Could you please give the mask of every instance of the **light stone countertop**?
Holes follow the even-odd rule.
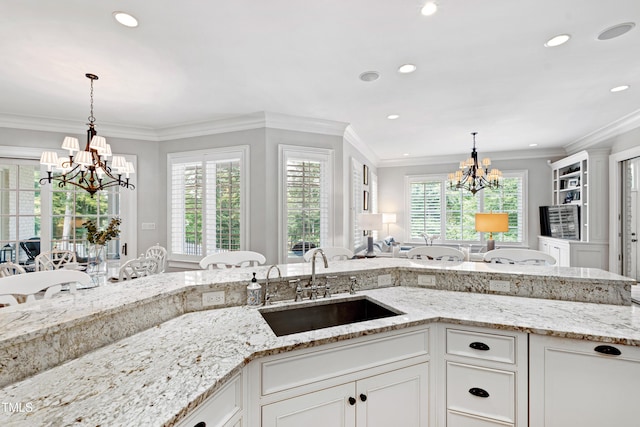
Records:
[[[357,296],[366,296],[406,313],[398,316],[280,337],[274,335],[256,308],[241,306],[188,313],[94,351],[0,390],[0,402],[30,403],[34,411],[18,413],[0,413],[0,423],[5,426],[122,425],[173,425],[198,403],[213,393],[250,361],[263,356],[396,329],[439,321],[623,344],[640,345],[640,310],[635,306],[620,306],[456,292],[406,287],[392,287],[359,292]],[[345,298],[335,294],[334,299]]]

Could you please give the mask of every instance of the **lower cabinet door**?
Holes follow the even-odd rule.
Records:
[[[640,348],[613,344],[531,335],[530,340],[530,427],[564,427],[569,426],[592,427],[631,427],[640,425],[640,419],[638,410],[640,377]]]
[[[262,407],[262,427],[351,427],[355,425],[356,407],[355,383],[350,383],[337,386],[266,405]]]
[[[412,427],[427,427],[429,412],[428,383],[428,363],[420,364],[359,380],[356,387],[357,401],[356,407],[357,413],[356,418],[358,427],[389,427],[393,426]]]

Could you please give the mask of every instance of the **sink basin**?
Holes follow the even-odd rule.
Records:
[[[287,308],[265,309],[261,310],[261,314],[276,335],[281,336],[307,331],[383,318],[399,315],[404,313],[387,308],[372,300],[362,296],[362,298],[332,302],[333,301],[319,301],[313,305],[297,306]]]

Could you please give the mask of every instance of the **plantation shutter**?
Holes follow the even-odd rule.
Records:
[[[409,191],[410,193],[410,238],[422,238],[420,233],[425,233],[429,235],[437,235],[441,234],[442,210],[442,183],[438,180],[431,180],[419,182],[411,182]]]
[[[170,160],[170,179],[171,189],[170,212],[171,216],[170,249],[172,254],[182,255],[203,256],[220,251],[241,249],[242,198],[241,189],[241,160],[230,153],[225,156],[215,155],[183,156]]]

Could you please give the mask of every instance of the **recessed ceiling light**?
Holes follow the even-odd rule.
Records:
[[[536,143],[532,143],[528,145],[530,146],[528,147],[535,147],[539,145]]]
[[[559,46],[565,43],[569,40],[571,36],[567,34],[562,34],[553,37],[547,41],[544,45],[546,47],[554,47]]]
[[[409,153],[404,153],[403,156],[409,156]]]
[[[117,22],[127,27],[137,27],[138,25],[138,20],[133,16],[125,12],[117,11],[112,14],[113,15]]]
[[[360,80],[364,81],[365,82],[369,82],[377,80],[380,76],[378,72],[374,71],[366,71],[368,72],[364,72],[359,76]]]
[[[398,68],[398,72],[401,73],[406,74],[414,72],[417,68],[416,65],[412,64],[403,64]]]
[[[615,87],[609,90],[615,93],[615,92],[619,92],[624,91],[630,88],[630,86],[628,85],[622,85]]]
[[[399,118],[400,116],[396,114],[392,114],[387,116],[387,118],[390,120],[395,120]]]
[[[438,7],[436,3],[432,1],[428,1],[423,7],[421,10],[421,14],[425,16],[430,16],[436,13]]]
[[[600,40],[609,40],[620,36],[626,33],[635,27],[635,23],[631,22],[623,23],[606,29],[599,34],[597,38]]]

